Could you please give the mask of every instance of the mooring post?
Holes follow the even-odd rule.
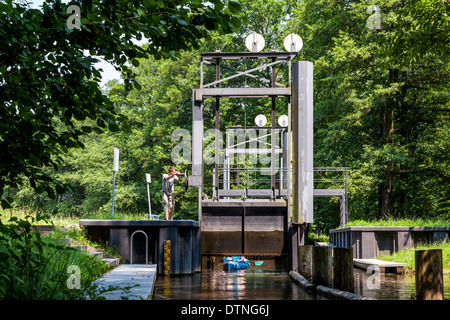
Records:
[[[354,292],[354,284],[353,261],[353,247],[337,247],[333,249],[333,288],[349,292]]]
[[[443,270],[442,249],[433,249],[431,250],[415,250],[415,274],[416,296],[416,300],[444,300],[443,275]]]
[[[298,263],[299,273],[309,281],[311,281],[312,273],[312,254],[313,246],[311,245],[300,245],[299,248]]]
[[[318,246],[314,246],[312,252],[312,282],[316,285],[323,285],[328,287],[332,287],[332,253],[333,247],[329,246],[320,247]]]

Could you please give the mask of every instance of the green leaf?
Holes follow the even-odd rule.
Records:
[[[177,21],[179,25],[180,24],[186,26],[188,26],[188,23],[182,19],[178,19]]]
[[[109,126],[108,125],[110,131],[112,132],[116,132],[120,131],[120,129],[118,125],[114,123],[110,123]]]
[[[138,67],[140,64],[138,60],[136,59],[132,59],[131,61],[133,66],[136,67]]]
[[[82,125],[81,130],[86,133],[91,133],[93,129],[93,128],[87,126],[83,126]]]
[[[63,186],[59,185],[56,185],[55,188],[57,193],[59,194],[63,194],[67,191],[66,190]]]
[[[93,127],[92,130],[94,132],[98,134],[103,134],[104,132],[101,128],[97,127]]]
[[[138,16],[142,17],[143,16],[145,15],[145,10],[141,9],[143,8],[138,8],[137,10]]]
[[[142,87],[137,81],[136,83],[135,81],[134,86],[137,90],[141,90],[142,88]]]
[[[1,205],[3,209],[8,209],[12,208],[11,204],[5,199],[1,199]]]
[[[45,190],[44,191],[44,186],[42,185],[40,185],[35,188],[35,192],[39,194],[43,193]]]
[[[242,9],[241,5],[239,3],[232,1],[231,0],[228,4],[228,9],[229,9],[231,13],[236,14],[240,13]]]

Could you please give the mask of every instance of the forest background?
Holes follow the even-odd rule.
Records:
[[[199,40],[199,48],[179,51],[176,57],[134,58],[129,68],[134,74],[136,82],[109,81],[103,92],[113,104],[116,112],[127,117],[127,125],[118,130],[114,125],[104,130],[89,130],[96,122],[91,119],[77,120],[74,125],[84,133],[75,144],[59,155],[62,160],[58,166],[41,166],[42,173],[66,186],[66,192],[49,193],[47,189],[31,185],[28,178],[23,176],[18,184],[4,187],[3,194],[12,207],[39,210],[63,217],[89,218],[95,214],[110,214],[111,208],[113,148],[120,149],[120,165],[115,184],[115,213],[148,214],[147,192],[145,174],[150,172],[152,179],[150,186],[152,214],[162,214],[161,191],[162,174],[173,164],[172,151],[182,137],[171,137],[176,129],[192,130],[192,90],[200,85],[200,52],[245,52],[245,37],[253,31],[264,35],[266,43],[264,51],[276,50],[283,51],[283,38],[292,31],[303,38],[304,46],[297,59],[314,62],[314,167],[348,167],[349,216],[351,220],[362,219],[414,218],[450,220],[450,187],[449,56],[449,6],[447,1],[418,1],[382,0],[378,1],[308,0],[302,1],[246,0],[238,1],[242,8],[239,15],[246,21],[232,34],[214,33],[210,40]],[[253,126],[256,114],[265,114],[270,124],[270,100],[221,100],[221,132],[230,126]],[[185,194],[183,184],[175,187],[175,219],[197,219],[198,189],[192,188]],[[339,198],[315,199],[315,225],[328,229],[339,225]],[[205,130],[214,128],[214,101],[206,101],[205,106]],[[212,184],[212,166],[205,166],[205,192],[211,196]],[[288,111],[282,102],[277,102],[277,118]],[[369,27],[368,22],[378,14],[380,28]],[[206,69],[205,79],[214,79],[214,68]],[[185,163],[175,166],[178,171],[190,170],[190,164]],[[286,83],[286,73],[279,73],[276,81]]]

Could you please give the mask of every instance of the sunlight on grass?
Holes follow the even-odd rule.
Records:
[[[431,220],[418,218],[416,219],[398,219],[378,220],[372,221],[362,220],[358,220],[350,221],[347,226],[349,227],[352,226],[408,226],[412,227],[415,226],[422,227],[437,226],[450,227],[450,221],[444,220]]]
[[[391,255],[385,255],[377,257],[377,259],[394,262],[402,263],[406,263],[408,268],[413,268],[414,270],[415,264],[415,250],[421,250],[442,249],[443,267],[447,274],[450,272],[450,242],[439,242],[431,244],[420,244],[415,246],[414,248],[402,250]]]

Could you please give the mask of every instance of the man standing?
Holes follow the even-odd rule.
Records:
[[[180,172],[176,171],[174,167],[170,166],[169,169],[168,174],[163,174],[162,197],[164,208],[165,216],[166,220],[173,220],[173,213],[175,202],[173,196],[173,189],[175,180],[180,182],[180,176],[181,176]]]

